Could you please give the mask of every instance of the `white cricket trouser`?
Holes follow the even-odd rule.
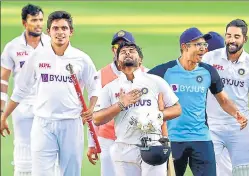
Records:
[[[115,176],[114,165],[111,156],[110,149],[112,145],[113,145],[115,141],[113,140],[101,137],[98,137],[99,143],[100,143],[101,151],[100,157],[101,165],[101,176]]]
[[[238,124],[226,125],[222,124],[216,125],[213,124],[209,126],[211,135],[213,141],[216,158],[217,164],[219,167],[220,157],[225,147],[226,147],[229,153],[233,168],[234,167],[241,165],[245,165],[249,164],[249,146],[249,137],[248,139],[249,133],[249,128],[248,124],[247,127],[242,130],[240,130],[240,126]]]
[[[217,176],[232,176],[232,164],[230,158],[229,153],[227,149],[228,148],[224,148],[220,156],[219,162],[217,162],[216,166],[217,172]]]
[[[132,145],[121,143],[114,143],[114,144],[111,149],[111,156],[114,163],[115,170],[116,176],[166,176],[167,172],[167,168],[166,163],[156,166],[149,165],[146,163],[142,161],[139,147]]]
[[[56,120],[50,120],[38,117],[35,117],[33,123],[31,134],[31,141],[32,163],[32,172],[33,176],[54,176],[54,167],[56,162],[57,154],[58,153],[59,160],[60,176],[81,176],[81,170],[84,141],[83,133],[83,126],[81,118],[74,119]]]
[[[32,126],[34,116],[33,111],[33,105],[26,104],[24,103],[20,103],[17,107],[12,114],[12,119],[14,135],[14,174],[15,176],[19,176],[21,172],[22,173],[31,173],[32,169],[31,149],[30,148],[30,134]]]

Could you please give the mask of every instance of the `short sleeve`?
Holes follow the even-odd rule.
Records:
[[[12,71],[13,71],[14,67],[14,63],[15,64],[11,56],[11,52],[12,54],[11,49],[12,51],[11,45],[9,42],[5,47],[1,55],[1,67],[6,68],[4,69],[8,69]]]

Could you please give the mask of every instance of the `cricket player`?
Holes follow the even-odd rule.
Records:
[[[248,37],[247,36],[248,27],[245,21],[240,19],[235,19],[226,25],[225,43],[226,47],[206,53],[203,58],[203,61],[213,66],[218,72],[224,85],[224,91],[230,96],[232,100],[237,106],[239,111],[243,113],[248,120],[249,116],[248,102],[249,84],[249,74],[248,70],[249,66],[249,54],[243,49],[243,45],[247,42]],[[224,148],[227,148],[229,153],[233,168],[233,175],[240,176],[249,174],[249,154],[248,156],[249,148],[245,146],[249,146],[249,127],[241,129],[235,118],[231,118],[231,114],[227,113],[217,106],[217,102],[212,95],[209,94],[207,101],[207,109],[208,121],[214,146],[218,167],[220,163],[220,156]]]
[[[22,80],[18,83],[18,87],[14,89],[11,99],[5,111],[2,116],[1,133],[2,135],[4,130],[8,129],[7,118],[17,106],[29,93],[31,88],[36,81],[38,82],[37,89],[37,95],[34,110],[35,115],[31,132],[32,171],[32,175],[39,176],[53,176],[55,163],[58,152],[59,159],[60,175],[81,176],[81,171],[83,148],[83,124],[81,118],[82,107],[75,90],[69,70],[69,64],[71,64],[82,88],[86,87],[90,99],[90,103],[88,111],[84,112],[82,116],[88,121],[92,116],[93,109],[97,100],[97,86],[95,78],[96,69],[90,57],[83,52],[71,46],[70,39],[73,33],[73,23],[71,15],[64,11],[55,11],[49,15],[47,22],[47,31],[51,38],[51,45],[45,46],[42,52],[35,52],[32,57],[37,58],[28,60],[20,74]]]
[[[164,120],[172,119],[180,115],[181,109],[178,103],[178,99],[174,94],[167,83],[159,77],[142,72],[140,67],[141,63],[139,56],[141,49],[133,43],[129,42],[122,42],[117,51],[117,60],[118,66],[122,72],[118,78],[103,87],[99,100],[96,106],[99,110],[94,112],[93,119],[95,125],[99,126],[107,123],[114,119],[114,126],[116,138],[114,145],[111,148],[111,156],[114,163],[114,167],[116,175],[123,176],[150,176],[154,175],[161,176],[166,176],[166,163],[156,166],[150,165],[142,161],[139,147],[136,145],[140,144],[140,139],[143,135],[142,131],[136,128],[138,123],[138,118],[148,118],[145,116],[143,117],[142,112],[148,112],[153,113],[153,111],[158,112],[158,94],[162,91],[165,107],[163,111]],[[161,125],[158,130],[161,136]],[[156,138],[156,134],[152,134],[152,138]]]
[[[247,124],[247,119],[239,112],[237,108],[227,96],[223,89],[223,83],[216,70],[211,66],[201,62],[202,57],[206,51],[208,44],[205,42],[213,37],[209,34],[203,35],[197,28],[193,27],[186,30],[181,34],[180,38],[181,56],[177,59],[158,66],[149,71],[149,73],[159,75],[169,83],[179,99],[183,112],[180,117],[167,122],[168,128],[169,138],[171,142],[172,151],[172,155],[174,159],[175,170],[177,176],[183,176],[185,172],[188,162],[194,176],[216,176],[216,166],[214,150],[206,120],[206,99],[208,88],[224,110],[232,116],[238,124],[240,124],[243,129]]]
[[[217,158],[216,158],[217,176],[224,176],[222,175],[228,176],[232,176],[232,166],[228,151],[226,148],[224,148],[219,158],[219,162],[218,163]],[[210,32],[208,33],[212,35],[212,38],[209,40],[207,40],[208,46],[207,50],[208,52],[211,51],[218,49],[223,48],[225,47],[225,43],[224,39],[219,33],[215,32]],[[211,126],[212,124],[209,124],[209,128]],[[212,137],[212,130],[211,132],[211,139]],[[208,94],[210,93],[209,91]],[[209,119],[208,120],[209,122]]]
[[[110,150],[111,147],[114,143],[116,138],[114,128],[114,120],[113,120],[103,125],[99,126],[98,126],[96,130],[97,132],[102,151],[100,155],[101,165],[101,176],[115,176],[114,168],[112,160],[111,161]],[[113,58],[113,62],[104,67],[98,71],[98,78],[100,86],[103,87],[118,77],[121,73],[120,68],[118,68],[117,57],[116,55],[118,47],[119,47],[120,43],[125,42],[123,41],[135,43],[135,40],[133,36],[130,32],[123,30],[121,30],[114,34],[114,35],[111,42],[112,48]],[[90,135],[88,136],[89,142],[88,141],[89,146],[87,155],[89,160],[92,164],[96,164],[95,160],[99,159],[96,153],[95,145]],[[148,71],[148,69],[142,66],[141,65],[141,70],[144,71]],[[142,62],[143,57],[142,52],[141,53],[140,51],[139,56]]]
[[[30,57],[34,51],[36,51],[42,48],[50,43],[50,38],[46,35],[42,33],[43,23],[43,10],[38,6],[30,4],[24,6],[21,13],[23,26],[24,26],[25,30],[21,35],[15,38],[11,42],[7,43],[1,55],[1,115],[4,111],[4,108],[8,98],[7,92],[8,88],[9,80],[11,72],[13,73],[14,83],[15,88],[18,86],[17,81],[19,78],[20,71],[23,66],[28,58],[35,59],[35,58]],[[30,92],[29,95],[24,98],[20,104],[15,110],[12,115],[13,119],[14,137],[14,175],[17,176],[23,176],[21,175],[31,176],[32,164],[31,160],[30,141],[30,133],[33,120],[34,116],[33,111],[33,106],[35,99],[35,85]],[[5,119],[1,119],[1,125],[4,120]],[[8,127],[7,130],[8,134],[10,134]]]

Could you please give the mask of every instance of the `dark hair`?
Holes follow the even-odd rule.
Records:
[[[43,13],[42,9],[38,6],[31,4],[29,4],[25,6],[22,8],[22,14],[21,12],[22,20],[26,20],[25,21],[27,20],[27,15],[35,16],[39,14],[41,11],[43,15]]]
[[[47,29],[50,29],[51,25],[54,20],[63,19],[65,19],[67,21],[70,28],[71,29],[73,29],[73,22],[71,14],[65,11],[54,11],[56,12],[52,12],[49,16],[47,22]]]
[[[137,45],[134,43],[125,41],[123,42],[119,45],[119,46],[117,50],[117,60],[119,58],[119,54],[122,48],[126,46],[130,47],[128,46],[134,46],[136,49],[140,58],[143,59],[143,56],[142,49]]]
[[[232,27],[236,27],[241,28],[243,36],[247,36],[247,33],[248,29],[247,25],[245,21],[241,19],[236,19],[227,24],[226,28],[226,32],[228,28],[234,26]]]

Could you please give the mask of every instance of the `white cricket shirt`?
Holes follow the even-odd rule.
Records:
[[[97,91],[96,76],[96,69],[91,59],[88,55],[81,51],[73,47],[69,44],[63,56],[56,55],[50,45],[44,47],[42,52],[35,52],[32,57],[37,59],[32,59],[27,62],[24,66],[20,74],[20,78],[18,84],[18,88],[15,88],[11,99],[16,102],[19,102],[29,94],[30,89],[37,80],[37,96],[35,104],[34,111],[35,116],[52,119],[52,120],[65,119],[70,119],[79,118],[82,108],[73,84],[68,67],[69,62],[73,67],[74,71],[76,74],[83,92],[84,87],[85,85],[88,92],[89,98],[93,96],[98,96]]]
[[[29,58],[34,59],[36,59],[29,56],[31,56],[33,52],[38,50],[44,46],[50,44],[50,37],[42,33],[41,38],[41,40],[39,44],[35,49],[31,46],[28,45],[25,36],[25,32],[23,32],[22,35],[18,36],[8,43],[6,45],[1,55],[1,67],[12,71],[14,80],[13,84],[15,88],[17,86],[16,82],[19,76],[20,71],[24,64],[27,60]],[[30,91],[31,93],[27,96],[25,98],[22,102],[24,102],[28,104],[33,104],[34,99],[35,95],[35,85],[34,88]]]
[[[161,91],[163,93],[165,105],[167,107],[174,105],[178,100],[178,99],[168,84],[161,78],[155,75],[152,75],[141,71],[141,69],[139,69],[134,72],[135,79],[132,82],[127,79],[124,73],[121,73],[119,77],[110,83],[105,86],[102,90],[96,106],[98,109],[102,109],[107,108],[119,101],[119,94],[121,87],[126,93],[134,89],[140,89],[143,93],[141,99],[136,103],[129,106],[126,110],[122,111],[114,118],[115,122],[115,133],[117,137],[116,142],[121,142],[129,144],[141,144],[140,139],[143,135],[140,130],[136,128],[137,119],[139,115],[138,112],[141,112],[141,108],[149,112],[153,110],[158,110],[158,95]],[[161,131],[158,131],[158,134],[161,134]]]
[[[228,95],[231,100],[236,104],[241,113],[243,113],[249,119],[248,97],[249,89],[249,54],[243,51],[237,62],[232,63],[227,57],[226,48],[222,48],[206,53],[203,57],[203,61],[215,67],[217,70],[221,78],[224,85],[224,90]],[[236,119],[232,117],[224,111],[220,106],[216,99],[212,94],[208,93],[207,102],[207,106],[208,124],[233,124],[237,123]]]

